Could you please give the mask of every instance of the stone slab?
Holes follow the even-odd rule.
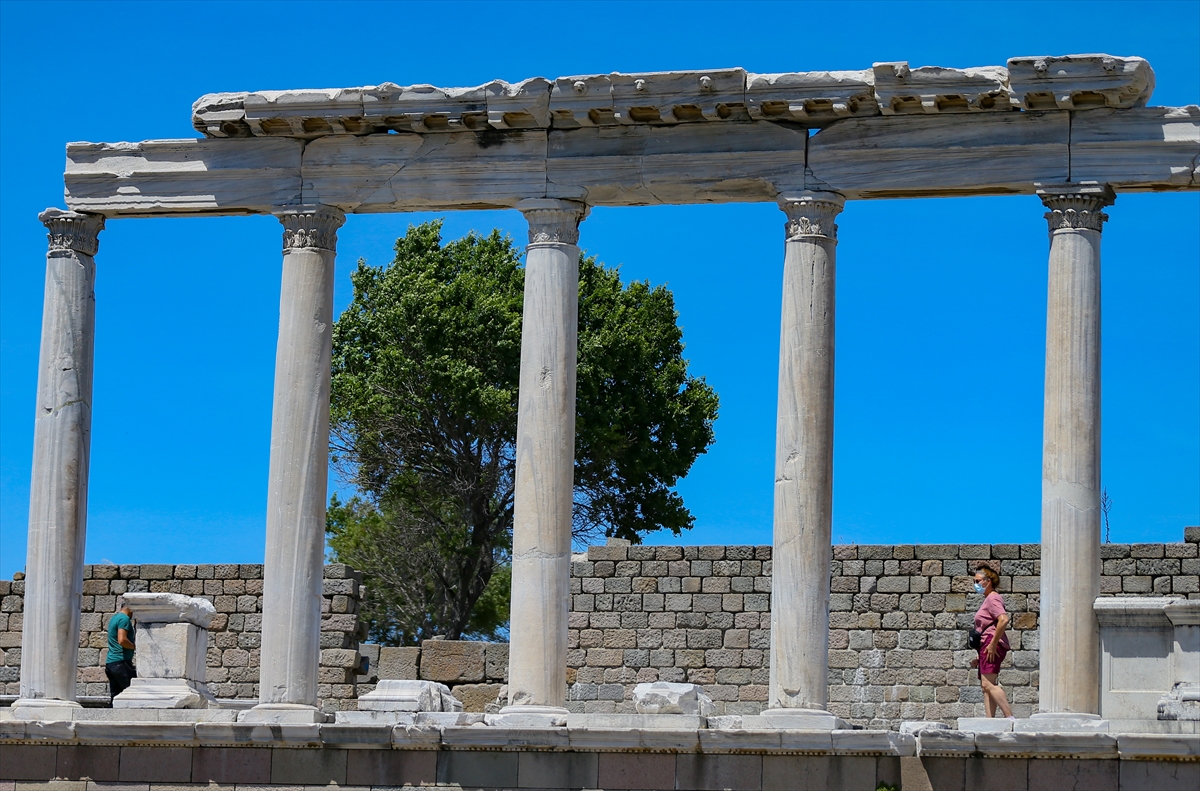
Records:
[[[1034,758],[1050,756],[1058,758],[1086,758],[1093,759],[1117,757],[1117,739],[1106,733],[1069,732],[1065,733],[1033,732],[1015,733],[975,733],[975,752],[988,757],[1019,757]]]
[[[1116,734],[1117,751],[1122,759],[1177,759],[1195,760],[1200,757],[1200,735],[1123,734]]]
[[[1109,721],[1096,717],[1074,716],[1035,715],[1027,719],[1013,720],[1013,732],[1038,733],[1082,732],[1087,733],[1105,733],[1109,731]]]
[[[916,735],[917,745],[917,753],[922,756],[928,756],[932,758],[953,758],[969,756],[975,753],[975,746],[976,734],[970,731],[940,730],[923,730]]]
[[[569,745],[568,731],[565,727],[555,728],[517,728],[466,726],[453,726],[442,729],[442,744],[450,747],[493,748],[511,749],[515,748],[530,749],[566,749]]]
[[[616,750],[670,752],[691,752],[699,749],[699,731],[693,730],[635,729],[567,728],[571,750],[597,751]]]
[[[849,728],[849,724],[843,720],[831,714],[814,714],[810,715],[800,714],[769,714],[765,712],[761,715],[741,715],[740,727],[750,729],[764,729],[769,728],[799,730],[832,730]]]
[[[584,728],[605,730],[627,728],[625,729],[648,730],[662,729],[669,730],[699,730],[705,728],[705,717],[674,714],[609,714],[605,713],[579,714],[570,713],[567,717],[567,728]]]
[[[985,717],[966,717],[957,719],[957,727],[959,731],[982,732],[1012,732],[1015,720],[996,717],[991,718]]]
[[[334,720],[335,724],[357,725],[388,724],[393,726],[398,725],[410,725],[416,722],[417,712],[387,711],[339,711],[334,713]]]

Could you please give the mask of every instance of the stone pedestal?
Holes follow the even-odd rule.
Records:
[[[526,263],[516,455],[511,619],[510,624],[509,705],[492,717],[498,725],[513,727],[559,726],[566,723],[565,707],[571,535],[572,519],[578,299],[578,225],[586,213],[586,207],[573,201],[529,200],[518,205],[530,224]]]
[[[60,717],[63,708],[76,707],[75,699],[89,472],[95,304],[94,281],[98,235],[105,225],[103,217],[49,208],[38,217],[49,229],[32,466],[19,699],[15,705],[32,716]]]
[[[1100,464],[1100,247],[1102,223],[1108,218],[1101,210],[1115,199],[1111,188],[1093,183],[1043,186],[1037,192],[1049,210],[1046,214],[1050,232],[1043,451],[1039,708],[1045,714],[1098,714],[1099,708],[1100,649],[1098,627],[1092,604],[1100,592],[1101,561],[1100,557],[1101,489]]]
[[[1200,721],[1200,600],[1175,601],[1162,608],[1173,627],[1173,644],[1170,664],[1171,668],[1172,686],[1157,705],[1158,719],[1173,721]]]
[[[170,593],[127,593],[122,598],[129,607],[137,624],[137,647],[135,658],[138,674],[126,690],[114,698],[112,704],[114,709],[197,709],[216,704],[206,685],[208,634],[207,629],[215,613],[213,605],[205,599]]]
[[[845,204],[842,196],[832,193],[808,193],[781,199],[780,206],[787,213],[780,354],[775,475],[770,681],[767,711],[753,720],[765,727],[833,728],[842,726],[826,709],[828,692],[828,622],[832,499],[836,216]]]
[[[284,254],[270,452],[259,705],[242,715],[243,721],[292,722],[323,722],[326,717],[316,710],[320,639],[328,460],[333,286],[337,228],[345,221],[341,210],[319,205],[279,214],[284,230]]]

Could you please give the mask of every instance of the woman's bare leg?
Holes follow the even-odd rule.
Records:
[[[997,682],[998,674],[981,674],[981,683],[985,697],[985,707],[988,711],[989,718],[994,716],[995,708],[999,707],[1005,717],[1011,717],[1012,713],[1002,686]]]
[[[995,716],[995,703],[991,692],[992,682],[985,674],[980,674],[981,684],[983,693],[986,717],[991,718]]]

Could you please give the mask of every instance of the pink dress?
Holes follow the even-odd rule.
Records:
[[[997,656],[994,662],[987,659],[986,648],[994,637],[997,623],[1000,616],[1006,614],[1002,597],[994,591],[987,595],[974,617],[974,628],[982,633],[979,655],[979,674],[992,674],[1000,672],[1000,665],[1010,649],[1010,645],[1006,635],[1002,635],[1001,639],[997,647]]]

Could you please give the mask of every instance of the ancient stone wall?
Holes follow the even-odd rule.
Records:
[[[1029,716],[1037,704],[1040,547],[1036,544],[852,545],[833,547],[830,605],[830,710],[860,726],[896,728],[901,720],[952,720],[982,714],[982,696],[965,638],[980,597],[971,591],[971,573],[978,563],[989,563],[1001,576],[1001,590],[1013,619],[1009,634],[1012,648],[1000,677],[1018,716]],[[771,546],[635,546],[613,541],[575,556],[572,568],[567,707],[576,712],[633,712],[632,688],[641,681],[669,680],[702,683],[721,713],[757,713],[766,705],[770,635]],[[137,590],[170,591],[210,598],[219,612],[210,631],[209,682],[217,697],[253,700],[257,695],[262,569],[260,565],[148,565],[136,566],[89,566],[85,572],[78,694],[105,697],[107,689],[102,666],[105,628],[120,593]],[[360,575],[345,565],[325,566],[320,699],[325,710],[354,709],[356,699],[381,679],[424,679],[446,683],[470,712],[495,701],[507,679],[508,644],[431,640],[416,648],[359,644]],[[1171,595],[1200,599],[1200,528],[1188,528],[1183,543],[1103,545],[1103,595]],[[24,582],[0,581],[0,687],[9,696],[18,692]]]
[[[257,700],[263,583],[262,564],[144,564],[140,565],[88,565],[84,572],[77,694],[83,698],[108,698],[108,686],[104,670],[108,621],[116,608],[117,596],[126,592],[170,592],[205,598],[212,601],[217,611],[210,628],[208,656],[208,684],[218,698]],[[357,611],[362,593],[361,575],[344,564],[328,564],[324,570],[320,669],[318,693],[323,710],[354,709],[357,695],[355,672],[362,666],[357,642],[362,636]],[[19,573],[13,581],[0,581],[0,689],[8,696],[18,695],[25,577]]]
[[[859,726],[896,728],[901,720],[952,720],[961,716],[982,716],[983,708],[978,676],[967,665],[975,653],[966,647],[966,634],[981,598],[972,591],[972,572],[980,562],[992,566],[1001,576],[1000,589],[1012,618],[1009,636],[1013,648],[1000,675],[1017,717],[1029,716],[1037,704],[1040,549],[1038,544],[966,544],[954,545],[834,546],[830,601],[830,710]],[[634,546],[611,540],[608,546],[591,547],[572,564],[568,708],[584,712],[632,712],[632,686],[645,680],[687,681],[703,685],[722,713],[758,713],[766,704],[769,667],[771,559],[770,546]],[[1185,542],[1168,544],[1105,544],[1103,548],[1103,594],[1200,596],[1200,528],[1187,528]]]

